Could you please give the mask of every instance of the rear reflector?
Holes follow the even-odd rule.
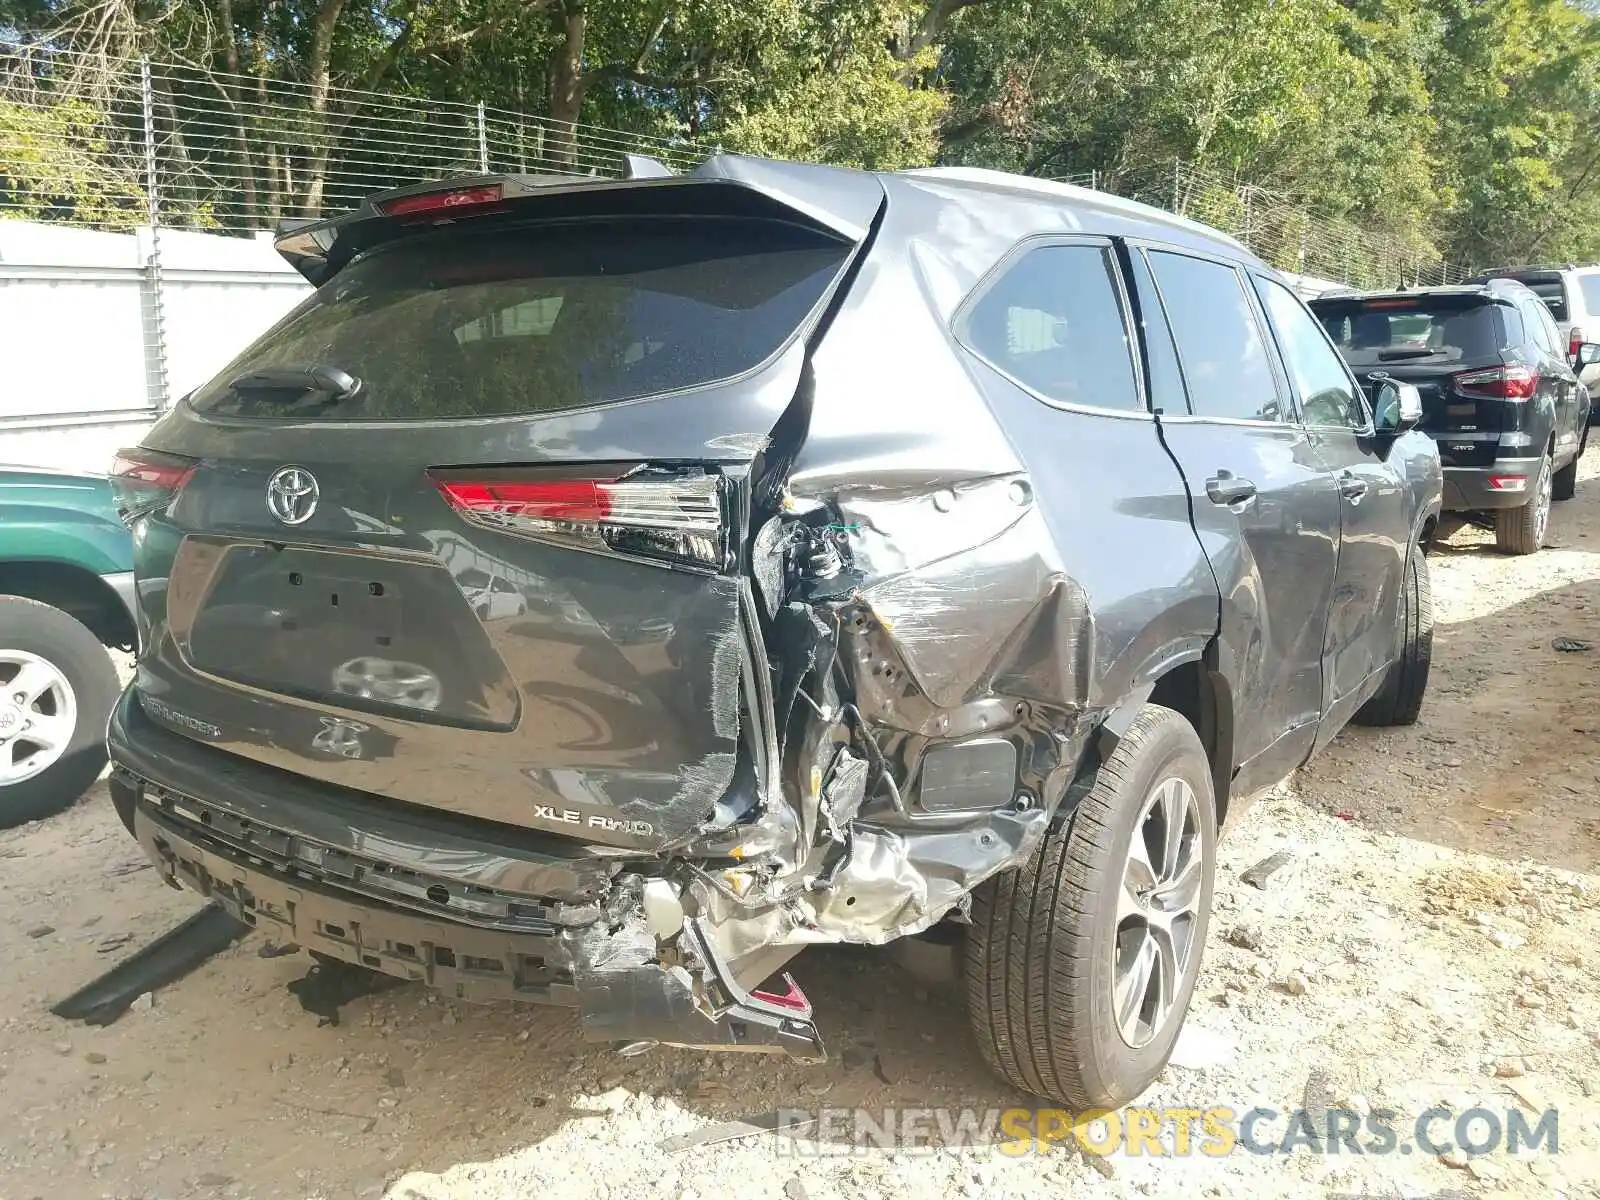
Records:
[[[490,184],[410,195],[379,203],[379,209],[385,216],[400,216],[445,215],[499,203],[503,197],[502,184]]]
[[[786,973],[781,976],[784,992],[761,988],[753,989],[750,994],[752,998],[769,1005],[787,1010],[808,1017],[812,1014],[812,1005],[807,996],[790,975]]]
[[[1534,396],[1538,381],[1538,372],[1525,366],[1511,366],[1457,374],[1453,380],[1455,388],[1461,395],[1522,401]]]
[[[193,459],[139,448],[120,450],[113,463],[110,479],[120,517],[126,523],[131,524],[139,518],[164,507],[173,500],[193,475],[197,464]]]
[[[482,527],[591,549],[713,570],[723,567],[725,535],[718,475],[632,472],[625,477],[572,478],[506,477],[453,477],[451,472],[430,472],[431,479],[449,504],[465,519]]]
[[[1494,491],[1519,492],[1526,490],[1526,477],[1522,475],[1495,475],[1488,478],[1489,487]]]

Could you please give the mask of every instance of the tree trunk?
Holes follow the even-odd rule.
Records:
[[[577,150],[576,125],[581,114],[584,84],[582,67],[586,22],[584,0],[566,0],[556,16],[562,40],[553,54],[550,72],[549,116],[551,128],[547,151],[554,165],[571,170],[576,166]]]
[[[241,74],[232,0],[218,0],[218,14],[224,40],[224,58],[227,77],[221,89],[232,110],[234,135],[240,162],[240,178],[243,195],[243,217],[246,225],[258,219],[259,213],[255,179],[254,158],[240,101],[239,79]]]
[[[321,214],[331,142],[327,118],[330,89],[331,56],[335,30],[347,0],[322,0],[313,19],[312,39],[308,61],[308,105],[310,120],[307,186],[302,205],[302,216],[313,217]]]
[[[265,217],[274,229],[284,213],[284,191],[280,183],[282,169],[277,141],[277,132],[269,122],[265,130],[264,175],[267,192]],[[264,66],[260,66],[256,76],[256,88],[259,114],[270,113],[268,87]]]

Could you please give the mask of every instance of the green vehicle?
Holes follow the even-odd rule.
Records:
[[[0,829],[45,817],[70,805],[92,785],[105,765],[104,729],[119,690],[118,676],[106,648],[134,649],[132,537],[119,519],[109,484],[103,476],[0,465]]]

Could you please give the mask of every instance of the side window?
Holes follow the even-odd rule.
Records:
[[[1549,310],[1542,303],[1537,305],[1542,323],[1553,350],[1553,354],[1559,358],[1566,358],[1566,348],[1558,326]]]
[[[1174,412],[1187,411],[1187,399],[1170,326],[1148,265],[1142,252],[1136,248],[1130,248],[1134,289],[1138,299],[1141,321],[1148,356],[1149,392],[1153,409]]]
[[[1049,400],[1105,408],[1132,409],[1139,403],[1128,332],[1109,248],[1090,245],[1044,245],[1024,252],[983,292],[964,319],[962,334],[970,348],[1018,381]]]
[[[1175,340],[1194,415],[1260,421],[1289,421],[1293,418],[1279,393],[1264,341],[1238,272],[1230,266],[1169,252],[1152,251],[1149,256]]]
[[[1554,355],[1558,354],[1557,339],[1553,337],[1546,324],[1549,312],[1540,301],[1524,299],[1518,299],[1518,305],[1527,335],[1546,352]]]
[[[1364,428],[1368,423],[1365,405],[1342,360],[1329,343],[1320,325],[1288,288],[1272,280],[1256,278],[1256,287],[1269,316],[1283,360],[1299,396],[1303,420],[1312,425]]]

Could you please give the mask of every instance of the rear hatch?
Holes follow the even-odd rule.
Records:
[[[718,183],[691,190],[640,187],[621,215],[588,216],[569,190],[553,220],[538,197],[434,228],[394,227],[381,239],[363,222],[369,249],[158,425],[125,466],[129,504],[146,509],[136,534],[145,641],[135,686],[150,718],[228,752],[387,798],[624,846],[657,849],[690,833],[732,783],[739,754],[742,656],[738,562],[748,470],[802,380],[806,344],[856,248],[850,238]]]
[[[1488,465],[1494,461],[1500,433],[1507,423],[1505,369],[1515,361],[1501,350],[1507,343],[1505,319],[1498,304],[1482,293],[1422,293],[1369,297],[1334,297],[1312,301],[1314,309],[1372,401],[1382,380],[1391,379],[1416,385],[1421,396],[1424,414],[1421,428],[1437,441],[1446,465]]]

